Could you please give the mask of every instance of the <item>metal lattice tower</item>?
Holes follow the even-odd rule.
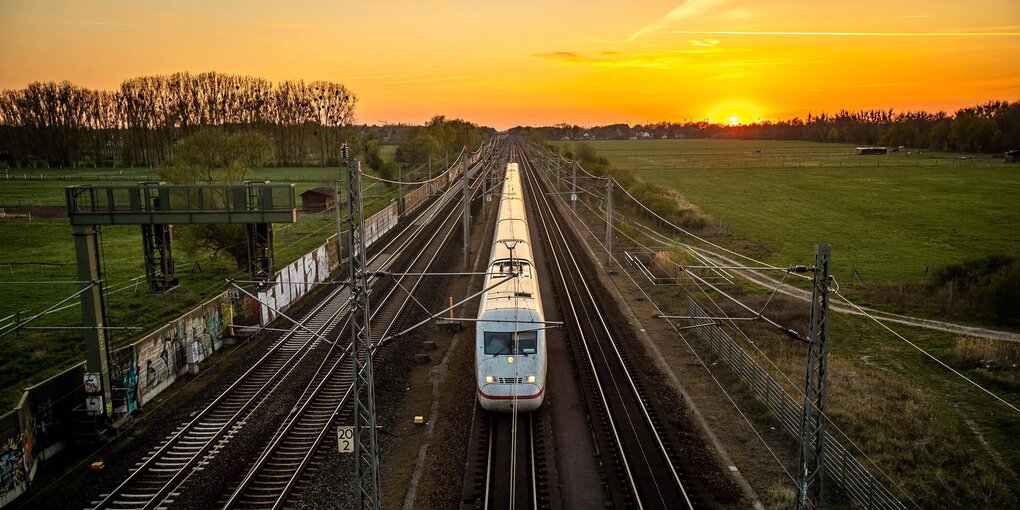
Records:
[[[829,324],[830,245],[824,244],[816,245],[810,329],[805,387],[805,403],[802,413],[800,438],[801,446],[797,509],[815,509],[823,507],[823,496],[825,420],[826,389]]]
[[[354,443],[356,462],[356,473],[358,484],[357,509],[367,508],[376,509],[380,508],[379,491],[379,464],[377,452],[376,421],[374,401],[374,385],[371,354],[370,316],[365,254],[360,161],[355,160],[347,162],[347,197],[349,217],[351,222],[348,236],[350,252],[349,261],[349,274],[351,278],[351,324],[354,410]],[[346,143],[341,150],[345,160],[347,153]]]
[[[153,291],[162,292],[176,286],[178,281],[175,275],[172,253],[172,224],[142,224],[141,228],[143,243],[143,253],[145,264],[147,281]]]
[[[470,227],[471,223],[470,204],[468,185],[468,154],[466,146],[463,152],[461,183],[463,208],[462,224],[463,230],[463,250],[465,267],[468,267],[470,251]]]
[[[607,267],[612,267],[612,240],[613,236],[612,227],[612,218],[613,212],[612,205],[613,183],[614,179],[610,173],[607,177],[606,200],[606,228],[605,243],[607,254],[606,263]]]

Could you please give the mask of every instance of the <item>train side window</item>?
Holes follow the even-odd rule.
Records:
[[[512,354],[512,332],[494,332],[486,331],[484,334],[484,353],[487,355],[508,355]]]
[[[518,353],[522,355],[537,354],[537,331],[525,331],[518,333]]]

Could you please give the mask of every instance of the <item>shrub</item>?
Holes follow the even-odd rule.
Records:
[[[1002,323],[1020,323],[1020,260],[1007,255],[993,255],[986,258],[938,268],[933,272],[928,286],[931,291],[945,293],[951,291],[957,294],[959,299],[972,304],[974,313],[980,316],[992,318]]]

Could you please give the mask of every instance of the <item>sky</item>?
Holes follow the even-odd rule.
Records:
[[[792,118],[844,109],[948,110],[998,99],[1020,101],[1020,0],[856,0],[852,2],[709,0],[621,2],[617,0],[496,2],[483,0],[268,1],[0,0],[0,89],[22,88],[32,81],[67,81],[94,88],[115,89],[125,78],[182,71],[246,74],[278,81],[292,79],[341,81],[356,93],[358,123],[421,123],[437,113],[503,129],[518,125],[637,123],[694,120],[735,123]]]

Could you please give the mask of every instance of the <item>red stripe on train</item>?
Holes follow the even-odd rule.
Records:
[[[479,395],[486,399],[493,400],[510,400],[515,398],[519,400],[524,400],[535,399],[540,397],[544,394],[545,388],[541,388],[543,389],[537,393],[532,395],[516,396],[508,395],[504,396],[500,395],[489,395],[485,393],[479,388],[477,391]]]

